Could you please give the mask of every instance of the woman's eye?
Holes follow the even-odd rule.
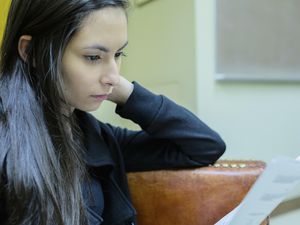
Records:
[[[127,55],[123,52],[119,52],[115,54],[115,57],[118,58],[122,56],[126,57]]]
[[[99,60],[102,58],[98,55],[86,55],[85,58],[89,61],[94,62]]]

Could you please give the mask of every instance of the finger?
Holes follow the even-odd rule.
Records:
[[[111,86],[108,92],[108,95],[112,93],[113,92],[113,88],[115,87]]]

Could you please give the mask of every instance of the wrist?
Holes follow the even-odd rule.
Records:
[[[131,82],[127,81],[129,82],[125,82],[127,83],[121,87],[118,91],[119,91],[119,98],[117,98],[116,104],[121,105],[127,104],[126,103],[128,99],[132,93],[134,88],[134,86]]]
[[[134,87],[134,85],[123,77],[121,77],[119,84],[114,87],[108,99],[109,100],[117,104],[117,105],[121,105],[121,106],[125,104],[133,91]]]

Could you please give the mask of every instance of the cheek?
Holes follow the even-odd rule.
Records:
[[[63,73],[63,79],[66,87],[70,88],[71,87],[80,87],[80,84],[83,84],[87,82],[87,74],[89,73],[83,64],[83,63],[78,60],[73,60],[70,64],[70,62],[64,64],[63,67],[62,71]]]
[[[82,77],[84,77],[82,73],[81,75],[78,71],[71,74],[67,74],[69,75],[65,82],[66,82],[65,84],[66,90],[74,95],[78,95],[83,94],[83,93],[88,91],[90,85],[87,79],[82,79]]]
[[[92,66],[88,64],[84,61],[78,56],[74,54],[69,54],[63,61],[62,67],[64,86],[65,84],[65,90],[68,96],[77,96],[75,97],[83,96],[87,94],[98,86],[99,75],[102,69],[98,66]]]
[[[86,70],[84,67],[84,66],[79,57],[74,54],[67,52],[63,58],[62,63],[62,68],[63,80],[65,84],[66,87],[71,87],[78,84],[79,83],[84,81],[84,71]]]
[[[63,78],[65,94],[70,97],[70,95],[78,94],[83,91],[81,89],[84,85],[85,79],[82,78],[84,78],[84,74],[79,70],[78,69],[65,67],[63,71]]]
[[[76,69],[73,68],[67,71],[69,72],[65,74],[65,93],[68,100],[71,103],[75,106],[78,106],[75,104],[83,103],[83,101],[87,101],[87,99],[91,95],[97,93],[102,92],[101,86],[101,82],[99,81],[99,77],[97,74],[99,73],[98,69],[96,70],[91,68],[87,70],[85,67],[85,69],[76,67]]]

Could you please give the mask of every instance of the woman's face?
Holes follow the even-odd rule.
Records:
[[[67,102],[72,108],[76,108],[85,111],[93,111],[97,109],[111,91],[114,86],[118,84],[119,80],[119,73],[123,48],[127,45],[127,19],[124,10],[121,8],[108,7],[103,9],[92,12],[82,23],[81,27],[68,44],[64,53],[62,61],[62,70],[65,87],[65,93]]]

